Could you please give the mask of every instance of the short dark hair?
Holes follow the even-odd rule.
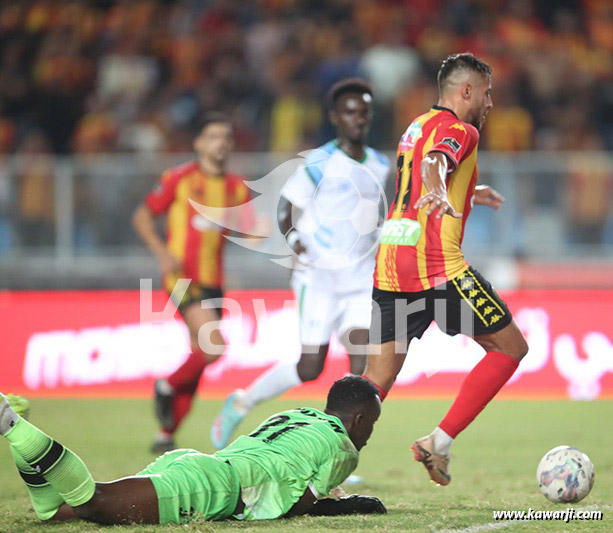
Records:
[[[221,112],[215,111],[205,113],[198,122],[198,133],[201,133],[207,126],[211,124],[222,123],[231,124],[230,118],[225,114]]]
[[[344,94],[351,93],[368,94],[372,97],[373,93],[372,88],[369,82],[361,78],[347,78],[335,83],[328,92],[327,100],[330,108],[334,108],[339,100]]]
[[[491,77],[492,71],[489,65],[476,57],[471,52],[466,52],[448,56],[442,63],[438,73],[437,79],[439,91],[441,93],[447,80],[453,72],[462,69],[468,69],[479,73],[484,76]]]
[[[379,395],[377,388],[368,380],[360,376],[353,375],[349,375],[335,382],[332,386],[328,394],[326,408],[326,412],[338,413],[339,414],[351,413],[361,407],[374,402]]]

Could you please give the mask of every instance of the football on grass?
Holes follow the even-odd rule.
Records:
[[[591,491],[594,481],[594,465],[588,456],[581,451],[569,446],[559,446],[546,453],[539,463],[537,470],[537,482],[542,493],[551,501],[557,503],[575,503],[584,499]]]

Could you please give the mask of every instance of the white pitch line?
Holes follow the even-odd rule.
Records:
[[[541,522],[541,520],[507,520],[503,521],[492,522],[471,526],[461,529],[453,529],[435,530],[434,533],[477,533],[497,530],[498,529],[503,529],[518,524],[523,524],[537,522]],[[586,512],[587,511],[594,511],[613,510],[613,506],[605,505],[593,505],[581,508],[574,508],[578,511]],[[542,520],[542,522],[553,522],[557,520]],[[575,520],[571,522],[578,522]]]

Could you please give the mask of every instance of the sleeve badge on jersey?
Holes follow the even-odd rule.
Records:
[[[449,146],[454,153],[456,153],[460,150],[461,146],[459,142],[454,138],[450,137],[446,137],[439,143]]]

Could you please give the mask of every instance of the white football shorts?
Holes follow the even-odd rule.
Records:
[[[369,329],[371,319],[372,297],[372,286],[367,285],[363,288],[352,292],[337,293],[333,290],[327,291],[320,287],[316,287],[311,283],[306,283],[302,280],[294,278],[291,284],[299,307],[301,344],[308,346],[321,346],[329,343],[332,333],[336,332],[340,339],[344,333],[352,329]]]

